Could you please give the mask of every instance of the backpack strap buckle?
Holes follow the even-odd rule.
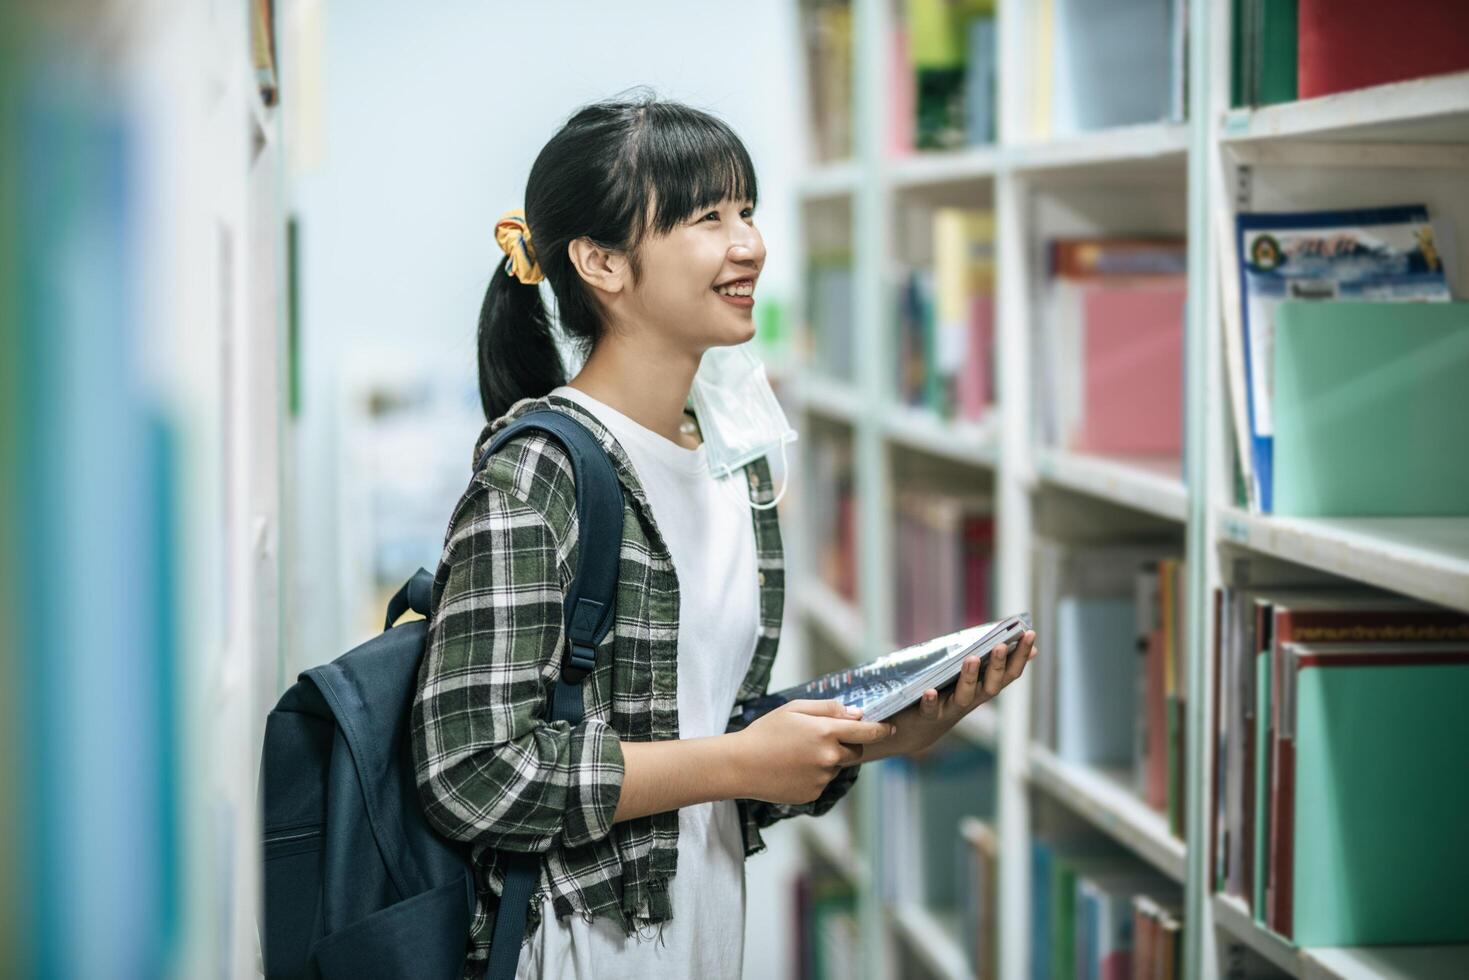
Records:
[[[594,647],[573,641],[569,645],[562,664],[561,680],[570,684],[579,684],[596,666],[596,652]]]

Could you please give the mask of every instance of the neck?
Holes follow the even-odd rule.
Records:
[[[609,331],[595,347],[583,368],[568,384],[604,403],[648,429],[681,446],[696,448],[699,440],[680,431],[684,410],[701,357],[687,351],[656,347],[626,336],[617,336]]]

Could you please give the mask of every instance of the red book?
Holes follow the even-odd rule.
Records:
[[[1179,279],[1159,279],[1111,283],[1086,288],[1082,299],[1083,363],[1082,424],[1073,449],[1103,454],[1178,456],[1182,447],[1183,312],[1187,286]]]
[[[993,556],[994,526],[993,517],[988,515],[968,515],[964,521],[964,626],[981,624],[990,620],[991,610],[990,593]]]
[[[1469,69],[1469,6],[1462,0],[1410,0],[1404,3],[1386,3],[1381,0],[1298,0],[1298,95],[1303,99],[1358,88]]]
[[[968,355],[957,378],[957,398],[960,417],[969,420],[979,420],[993,403],[994,297],[991,292],[977,293],[970,298],[970,331]]]

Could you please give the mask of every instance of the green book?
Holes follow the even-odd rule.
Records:
[[[1265,921],[1265,899],[1269,861],[1269,831],[1268,820],[1270,796],[1269,750],[1268,737],[1271,702],[1270,679],[1270,655],[1268,647],[1256,655],[1256,724],[1254,779],[1253,848],[1251,910],[1256,922],[1263,925]]]
[[[1268,105],[1292,101],[1297,98],[1298,0],[1256,0],[1259,4],[1259,23],[1256,28],[1255,42],[1258,46],[1254,67],[1257,74],[1255,81],[1255,105]]]
[[[1231,32],[1231,93],[1230,104],[1232,108],[1241,108],[1253,103],[1253,95],[1250,71],[1251,67],[1248,61],[1250,46],[1249,34],[1252,29],[1257,0],[1234,0],[1232,7]]]
[[[1469,453],[1463,452],[1463,427],[1469,413],[1469,304],[1434,302],[1404,303],[1288,301],[1276,310],[1274,349],[1274,513],[1284,516],[1469,516]]]
[[[1076,973],[1075,939],[1076,927],[1076,892],[1078,879],[1138,870],[1139,865],[1136,859],[1126,856],[1101,856],[1063,857],[1053,863],[1051,889],[1051,967],[1053,977],[1074,977]]]
[[[1293,938],[1299,947],[1469,942],[1469,778],[1469,648],[1446,644],[1288,645],[1287,665],[1294,665],[1295,798],[1293,876]]]

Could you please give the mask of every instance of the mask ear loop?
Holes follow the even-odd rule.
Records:
[[[786,445],[786,440],[781,440],[780,445],[782,471],[785,475],[785,479],[779,492],[773,500],[766,504],[759,504],[752,500],[748,501],[751,508],[757,510],[769,510],[775,508],[784,496],[789,487],[790,479]]]

